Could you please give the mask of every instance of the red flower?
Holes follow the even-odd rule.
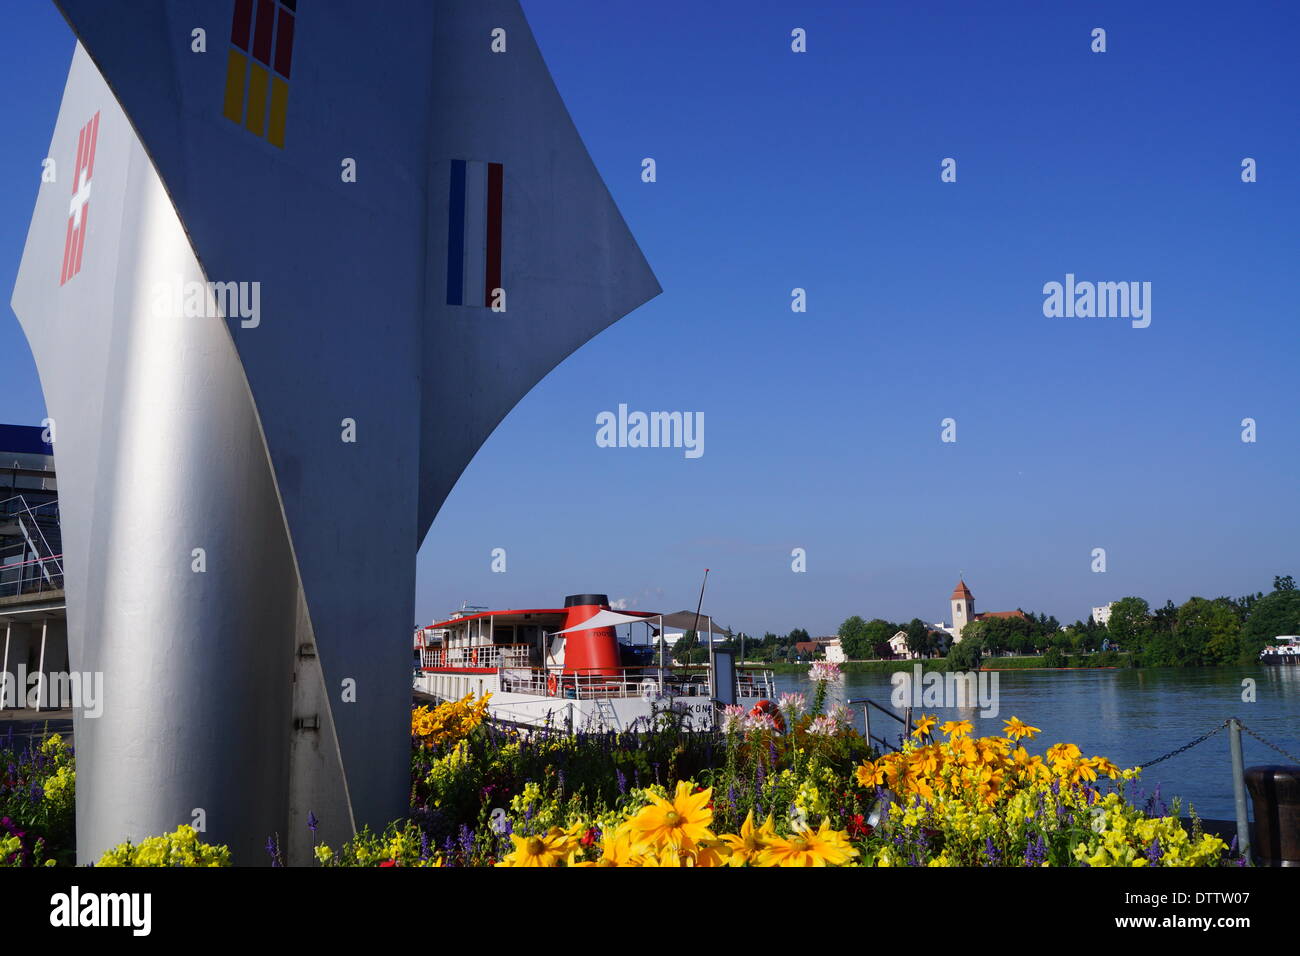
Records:
[[[865,822],[865,818],[861,813],[851,817],[848,823],[848,831],[851,838],[860,838],[868,836],[874,831],[873,827]]]
[[[393,867],[397,865],[396,861],[397,860],[393,859],[383,861],[378,865],[381,867]]]
[[[580,844],[585,847],[589,847],[594,844],[598,836],[598,830],[594,827],[590,827],[580,840]]]

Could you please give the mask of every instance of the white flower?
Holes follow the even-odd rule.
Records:
[[[811,665],[809,673],[810,679],[817,682],[838,680],[842,677],[842,673],[837,663],[826,661],[816,661]]]
[[[724,732],[731,733],[740,731],[745,724],[746,715],[744,708],[738,705],[729,705],[723,708],[721,725]]]
[[[832,717],[823,715],[814,718],[811,722],[808,728],[808,733],[816,735],[831,735],[835,734],[838,728],[836,721]]]
[[[804,693],[782,693],[778,705],[780,710],[792,719],[805,712],[808,707]]]

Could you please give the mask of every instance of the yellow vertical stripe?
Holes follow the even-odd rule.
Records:
[[[226,117],[237,123],[242,122],[246,70],[246,58],[236,50],[229,50],[223,112]]]
[[[267,136],[270,143],[279,148],[283,148],[285,131],[287,106],[288,84],[278,76],[272,76],[271,101],[269,124]]]
[[[249,130],[260,136],[264,135],[266,119],[268,84],[269,76],[267,71],[257,63],[253,62],[251,67],[246,125]]]

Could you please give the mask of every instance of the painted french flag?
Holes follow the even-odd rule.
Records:
[[[491,307],[497,290],[502,288],[502,224],[503,164],[469,160],[452,160],[450,169],[447,298],[447,305],[478,305]]]

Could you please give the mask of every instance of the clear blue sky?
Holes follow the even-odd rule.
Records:
[[[586,143],[666,291],[587,345],[527,396],[486,444],[444,506],[420,555],[417,615],[427,621],[466,600],[492,606],[551,606],[569,592],[602,591],[635,607],[672,610],[693,605],[703,567],[712,568],[707,608],[734,629],[830,633],[848,614],[949,621],[947,597],[961,569],[982,611],[1023,607],[1073,621],[1094,605],[1136,592],[1152,602],[1268,590],[1274,574],[1300,572],[1297,298],[1300,16],[1294,3],[836,3],[524,1],[540,45]],[[0,50],[4,129],[0,171],[0,422],[37,423],[45,413],[35,368],[8,299],[74,44],[51,3],[9,5]],[[633,409],[703,411],[706,454],[688,461],[679,450],[597,448],[595,416],[623,402]],[[1152,326],[1134,330],[1126,320],[1044,318],[1042,286],[1070,272],[1085,280],[1152,282]],[[1107,29],[1108,53],[1089,52],[1091,28]],[[791,28],[807,29],[809,53],[790,52]],[[942,158],[957,158],[958,183],[939,182]],[[808,289],[809,312],[791,313],[790,290]],[[1240,182],[1240,161],[1258,160],[1259,183]],[[506,548],[508,573],[490,572],[491,548]],[[957,419],[958,442],[940,443],[940,420]],[[1240,441],[1242,417],[1258,420],[1258,443]],[[642,184],[640,161],[656,158],[659,182]],[[1107,573],[1090,572],[1092,548],[1107,549]],[[808,572],[791,573],[793,547],[807,549]]]

